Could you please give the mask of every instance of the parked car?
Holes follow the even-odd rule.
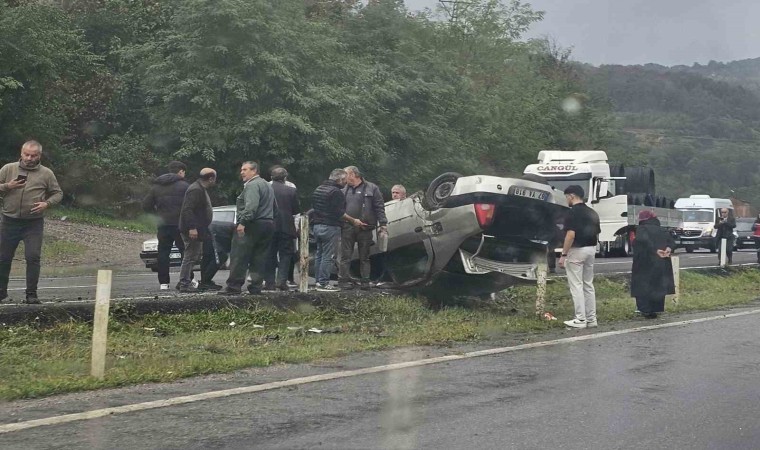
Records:
[[[385,203],[389,237],[384,259],[386,273],[398,287],[439,295],[479,295],[492,293],[521,282],[535,282],[538,262],[546,262],[547,247],[554,239],[568,209],[564,194],[545,183],[531,178],[506,178],[482,175],[464,176],[454,173],[445,173],[434,180],[424,193],[420,192],[405,199]],[[376,259],[382,252],[378,245],[372,245],[371,256]]]
[[[735,239],[735,249],[757,249],[757,242],[753,236],[752,226],[755,220],[754,218],[736,218]]]
[[[236,207],[232,205],[213,207],[213,217],[212,222],[209,228],[214,238],[216,250],[220,260],[220,265],[224,265],[229,255],[232,235],[235,227],[236,213]],[[157,238],[153,238],[143,242],[140,257],[145,264],[145,266],[155,272],[157,271],[158,243]],[[170,266],[180,266],[182,261],[182,257],[178,248],[174,245],[170,254]]]

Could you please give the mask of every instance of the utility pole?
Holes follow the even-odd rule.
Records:
[[[465,11],[470,5],[477,4],[473,1],[457,0],[439,0],[439,2],[448,15],[449,17],[450,23],[457,23],[459,19],[461,13]]]

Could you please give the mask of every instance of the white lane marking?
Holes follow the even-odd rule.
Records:
[[[760,309],[674,322],[592,334],[532,343],[509,347],[503,347],[405,362],[296,378],[274,382],[176,397],[166,399],[62,415],[16,423],[0,425],[0,434],[8,433],[42,426],[55,425],[128,413],[186,404],[207,400],[279,389],[285,387],[333,380],[404,369],[487,356],[498,355],[511,352],[590,340],[638,332],[669,328],[760,313]]]
[[[96,287],[96,285],[80,285],[76,286],[56,286],[38,287],[37,290],[60,289],[64,289],[83,288],[87,288]],[[23,288],[9,288],[8,291],[24,291],[27,289],[22,287]]]

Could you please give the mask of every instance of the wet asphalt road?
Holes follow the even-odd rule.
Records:
[[[318,383],[60,425],[54,425],[0,435],[0,449],[48,448],[191,449],[304,448],[579,449],[687,448],[698,449],[757,449],[760,445],[760,340],[759,313],[675,327],[611,336],[415,368]],[[26,417],[104,407],[104,398],[85,404],[71,396],[46,403],[45,412],[25,412]],[[266,377],[254,372],[245,380],[238,377],[234,385],[261,383]],[[177,382],[164,392],[165,397],[184,394],[188,388]],[[274,369],[279,379],[303,375],[286,368]],[[594,333],[573,330],[556,337],[580,336]],[[394,353],[386,353],[375,365],[392,362]],[[132,401],[146,401],[146,395],[131,395]],[[209,389],[225,388],[217,379]],[[630,326],[653,324],[643,320]],[[5,414],[0,422],[10,421]]]
[[[159,291],[156,274],[147,270],[143,272],[126,274],[114,271],[111,299],[128,298],[141,298],[150,299],[156,297],[174,296],[178,295],[174,287],[178,279],[178,269],[173,269],[171,276],[172,286],[170,291]],[[44,302],[71,302],[92,301],[95,297],[96,275],[88,276],[53,278],[41,278],[39,286],[40,299]],[[695,267],[718,266],[717,255],[701,250],[690,255],[681,250],[677,254],[680,258],[681,268]],[[631,258],[598,258],[595,267],[596,273],[607,273],[630,272]],[[23,300],[25,283],[23,278],[12,278],[9,287],[10,299],[0,305],[0,310],[4,307]],[[734,253],[734,264],[756,263],[757,259],[754,251],[747,250]],[[216,283],[224,284],[228,271],[220,271],[215,278]],[[563,270],[558,270],[559,275],[563,274]]]

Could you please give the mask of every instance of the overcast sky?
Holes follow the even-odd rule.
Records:
[[[544,20],[533,27],[528,36],[551,36],[563,47],[573,47],[573,59],[594,64],[635,64],[656,63],[666,65],[706,63],[712,60],[725,62],[735,60],[760,57],[760,0],[534,0],[528,2],[537,10],[545,11]],[[409,9],[435,8],[439,0],[405,0]]]

